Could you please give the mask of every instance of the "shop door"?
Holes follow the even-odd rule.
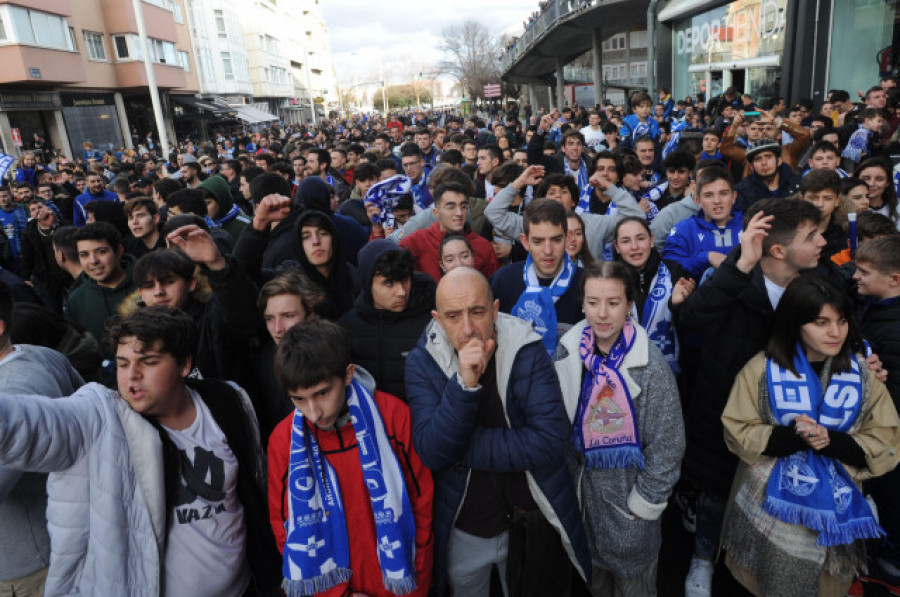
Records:
[[[779,96],[781,75],[778,67],[756,67],[747,69],[747,83],[748,91],[751,95],[758,106],[767,106],[775,97]]]
[[[19,130],[23,144],[21,151],[35,151],[35,134],[43,141],[43,147],[48,147],[48,135],[44,111],[13,111],[8,113],[11,128]],[[36,152],[39,161],[42,161],[41,152]]]
[[[731,85],[738,93],[745,92],[746,87],[745,76],[745,69],[741,69],[737,70],[730,70],[731,80]]]

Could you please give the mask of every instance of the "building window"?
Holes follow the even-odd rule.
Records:
[[[103,35],[95,32],[84,31],[83,34],[88,56],[89,59],[95,61],[106,61],[107,57],[103,41]]]
[[[156,39],[148,39],[151,52],[151,59],[155,62],[164,64],[177,65],[177,58],[174,43]],[[139,43],[137,39],[134,40]]]
[[[8,8],[12,23],[12,29],[18,42],[28,44],[75,51],[74,40],[70,37],[66,20],[58,16],[16,6],[9,6]]]
[[[181,7],[178,2],[173,0],[171,3],[171,9],[173,13],[174,20],[176,24],[183,24],[184,22],[182,14]]]
[[[229,52],[222,52],[221,55],[222,62],[224,74],[226,80],[233,80],[234,76],[232,64],[231,57]]]
[[[178,59],[178,63],[187,73],[191,72],[190,65],[189,54],[184,51],[177,51]]]
[[[222,10],[215,10],[214,12],[217,31],[220,38],[224,38],[227,37],[227,33],[225,23],[224,15]]]
[[[126,59],[130,58],[128,42],[127,36],[123,35],[117,35],[113,36],[113,40],[117,59]]]

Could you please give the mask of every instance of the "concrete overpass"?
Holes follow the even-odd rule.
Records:
[[[562,106],[565,102],[563,69],[566,64],[588,51],[593,51],[594,104],[600,104],[605,92],[603,88],[601,43],[610,37],[631,28],[642,28],[646,26],[649,0],[549,0],[547,7],[528,25],[523,34],[501,57],[501,71],[503,79],[512,83],[527,85],[531,104],[536,105],[536,85],[556,86],[556,106]]]

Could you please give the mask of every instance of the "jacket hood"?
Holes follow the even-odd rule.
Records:
[[[331,213],[331,194],[326,183],[319,176],[310,176],[303,179],[299,185],[295,193],[294,200],[295,204],[299,203],[303,209],[309,209],[318,210],[327,213]]]
[[[391,240],[387,239],[377,239],[368,243],[359,251],[358,258],[358,265],[357,270],[359,275],[362,288],[361,296],[368,305],[373,305],[373,298],[371,288],[375,273],[375,266],[377,261],[384,255],[391,252],[399,252],[403,250],[398,244]]]
[[[345,260],[342,241],[330,213],[314,209],[307,209],[301,213],[296,222],[295,231],[296,252],[300,263],[306,273],[315,276],[312,272],[319,273],[309,262],[302,247],[301,233],[303,226],[313,219],[319,220],[316,225],[329,231],[332,241],[332,258],[329,266],[331,274]]]
[[[401,312],[396,312],[375,309],[371,293],[367,296],[361,292],[354,302],[354,307],[362,318],[370,320],[379,318],[386,323],[398,322],[419,316],[429,314],[435,305],[436,288],[437,284],[429,275],[418,272],[413,272],[411,278],[411,284],[406,308]]]
[[[233,206],[233,201],[230,188],[228,182],[222,177],[218,175],[214,175],[209,177],[198,186],[211,193],[216,199],[219,204],[219,212],[217,217],[221,217],[228,213]]]

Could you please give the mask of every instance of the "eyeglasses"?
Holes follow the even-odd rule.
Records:
[[[418,161],[402,163],[402,165],[403,169],[407,169],[411,168],[420,164],[420,161],[416,160]]]

